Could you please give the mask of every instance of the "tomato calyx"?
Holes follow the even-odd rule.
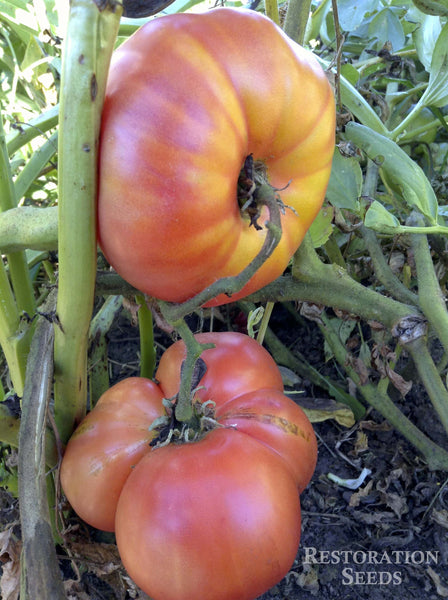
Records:
[[[177,419],[175,413],[175,409],[177,398],[173,399],[165,399],[164,402],[167,414],[165,416],[157,418],[152,424],[149,429],[157,432],[156,437],[148,444],[155,449],[174,443],[178,444],[196,442],[203,438],[206,434],[214,429],[224,427],[215,418],[215,403],[210,400],[202,403],[198,401],[193,401],[193,418],[188,422],[182,422]],[[195,392],[202,388],[196,388]]]
[[[192,376],[190,396],[190,400],[193,410],[192,418],[185,422],[178,419],[176,415],[176,407],[179,400],[179,393],[172,398],[162,400],[167,415],[158,418],[152,423],[149,429],[157,432],[156,437],[150,442],[150,446],[156,448],[167,445],[171,443],[185,443],[197,441],[206,435],[209,431],[222,426],[215,418],[215,404],[211,399],[200,403],[196,398],[196,392],[205,387],[199,385],[201,380],[207,369],[205,362],[199,357],[196,361]],[[183,361],[181,367],[181,377],[183,376],[185,368],[185,361]]]
[[[258,198],[260,188],[265,185],[269,185],[267,175],[267,169],[265,164],[261,161],[254,161],[253,154],[249,154],[245,160],[238,179],[237,188],[237,196],[241,212],[248,215],[250,220],[249,226],[254,226],[255,229],[260,230],[262,229],[258,222],[260,215],[260,205]]]
[[[275,203],[282,214],[285,214],[286,208],[290,209],[297,214],[293,208],[283,203],[278,193],[286,189],[290,185],[290,181],[282,188],[274,188],[269,182],[267,174],[267,167],[263,161],[259,160],[254,160],[253,155],[249,154],[245,160],[238,179],[237,188],[237,196],[241,213],[248,215],[250,220],[249,227],[252,226],[257,230],[264,228],[257,222],[261,215],[261,207],[264,205],[271,207]]]

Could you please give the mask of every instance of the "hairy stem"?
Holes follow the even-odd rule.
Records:
[[[284,31],[291,39],[300,44],[303,44],[307,22],[309,17],[311,2],[311,0],[289,0],[284,26]]]
[[[419,292],[418,297],[419,306],[426,317],[436,332],[445,350],[448,351],[448,314],[445,299],[441,290],[439,284],[435,271],[427,236],[420,234],[412,234],[411,241],[416,266]],[[423,221],[422,217],[413,213],[408,221],[412,219],[412,224],[420,225]]]
[[[55,330],[55,418],[61,439],[65,443],[86,411],[87,383],[87,349],[89,324],[92,315],[96,269],[95,205],[97,185],[97,162],[100,119],[109,64],[119,25],[120,11],[117,4],[100,8],[93,0],[72,0],[63,58],[61,85],[59,148],[59,289],[57,309],[60,325]]]

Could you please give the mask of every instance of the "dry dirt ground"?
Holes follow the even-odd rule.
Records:
[[[314,424],[319,443],[318,464],[312,481],[302,496],[302,539],[296,561],[287,577],[259,600],[343,599],[400,600],[435,600],[448,597],[448,473],[430,472],[412,447],[390,427],[381,415],[371,410],[363,420],[349,429],[332,420]],[[123,573],[112,535],[92,531],[73,517],[69,556],[64,548],[57,548],[69,600],[108,600],[147,599]],[[338,376],[334,366],[325,363],[322,340],[318,329],[308,321],[298,331],[296,323],[289,323],[286,313],[279,313],[273,320],[276,332],[290,348],[299,350],[316,369]],[[138,329],[123,315],[110,335],[110,365],[114,381],[138,373]],[[4,494],[0,498],[0,531],[10,531],[10,546],[0,551],[4,572],[17,564],[20,541],[17,504]],[[401,406],[415,423],[441,442],[426,396],[415,386]],[[303,379],[299,384],[308,398],[324,398],[326,393]],[[332,474],[345,480],[358,478],[363,471],[368,474],[351,489],[332,479]],[[161,351],[169,341],[161,334],[155,339]],[[208,599],[205,589],[203,599]]]

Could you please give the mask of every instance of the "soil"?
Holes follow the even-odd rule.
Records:
[[[400,600],[434,600],[448,597],[448,477],[446,473],[430,471],[414,449],[376,411],[370,410],[362,420],[348,429],[332,419],[314,424],[319,443],[318,464],[311,483],[301,496],[302,512],[302,538],[296,561],[286,577],[258,600],[301,600],[315,597],[321,600],[389,599]],[[91,530],[74,517],[69,523],[72,528],[68,549],[57,548],[69,600],[124,600],[131,598],[143,600],[148,598],[133,585],[122,569],[112,535]],[[323,340],[316,325],[307,319],[300,324],[288,312],[277,306],[271,322],[276,333],[291,350],[300,352],[315,369],[344,383],[341,374],[335,365],[326,361]],[[131,323],[127,313],[122,313],[110,335],[109,344],[110,369],[113,382],[138,373],[138,328]],[[444,443],[427,398],[417,384],[404,399],[396,399],[409,417],[439,443]],[[244,319],[234,306],[222,309],[215,319],[214,329],[244,328]],[[14,525],[18,536],[18,514],[16,502],[2,493],[0,508],[0,523]],[[296,386],[305,392],[307,399],[326,400],[329,394],[302,378]],[[168,335],[159,331],[155,340],[160,353],[171,341]],[[209,322],[192,322],[193,327],[207,329]],[[360,476],[364,472],[365,477],[350,488],[345,486]],[[334,482],[333,474],[343,480]]]

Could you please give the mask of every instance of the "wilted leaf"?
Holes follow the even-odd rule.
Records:
[[[402,515],[407,513],[409,509],[406,502],[406,498],[396,493],[385,492],[381,494],[381,496],[383,502],[387,507],[392,509],[395,514],[401,519]]]
[[[107,575],[122,567],[121,560],[116,545],[104,543],[80,543],[74,542],[70,544],[70,550],[74,556],[86,562],[90,570],[99,576],[103,575]]]
[[[367,497],[370,493],[373,485],[373,481],[372,479],[362,488],[361,488],[356,492],[351,495],[349,502],[349,506],[354,508],[358,506],[363,498]]]
[[[387,376],[396,389],[397,389],[404,398],[411,389],[412,387],[412,381],[407,381],[400,375],[391,368],[389,364],[386,364],[386,370]]]
[[[355,420],[352,410],[347,405],[336,402],[330,399],[310,399],[298,398],[296,401],[306,414],[309,419],[312,423],[321,422],[326,420],[333,419],[340,425],[348,428],[354,426]]]

